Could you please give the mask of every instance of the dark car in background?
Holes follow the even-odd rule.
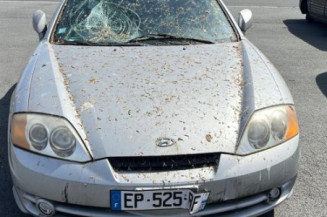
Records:
[[[327,23],[327,0],[300,0],[300,8],[302,13],[305,14],[306,14],[306,18],[309,22],[316,21],[321,21]]]

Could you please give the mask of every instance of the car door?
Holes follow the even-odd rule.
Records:
[[[308,3],[309,9],[310,14],[315,15],[321,16],[325,16],[325,9],[327,0],[309,0],[309,5]]]

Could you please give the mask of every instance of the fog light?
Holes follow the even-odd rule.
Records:
[[[271,190],[270,191],[268,195],[269,198],[268,199],[269,201],[273,201],[279,198],[281,193],[280,189],[279,188],[275,188]]]
[[[43,215],[48,216],[53,216],[55,213],[55,208],[53,204],[48,201],[41,199],[39,199],[38,201],[37,199],[36,206],[40,213],[41,212]]]

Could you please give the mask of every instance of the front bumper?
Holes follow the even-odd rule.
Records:
[[[36,215],[40,214],[35,206],[36,199],[43,198],[54,203],[58,214],[70,214],[82,216],[128,216],[133,215],[184,216],[188,215],[188,210],[182,210],[147,212],[132,212],[126,213],[109,211],[110,200],[109,195],[110,190],[138,190],[172,188],[191,188],[200,191],[210,191],[210,196],[205,210],[194,215],[199,216],[220,213],[220,216],[257,216],[272,209],[288,197],[291,193],[297,172],[300,153],[297,136],[284,144],[255,154],[243,157],[225,154],[221,154],[218,168],[205,168],[177,171],[145,173],[135,173],[131,172],[121,173],[115,172],[107,159],[100,160],[86,164],[82,164],[54,159],[34,154],[11,146],[9,153],[10,168],[14,185],[14,193],[16,201],[21,210]],[[277,187],[281,188],[282,193],[278,200],[268,202],[267,191]]]

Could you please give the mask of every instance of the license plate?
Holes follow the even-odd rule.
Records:
[[[190,190],[166,190],[144,191],[124,191],[114,190],[110,192],[111,210],[124,210],[128,211],[137,210],[151,210],[174,209],[188,209],[190,214],[196,213],[204,209],[207,202],[209,196],[209,192],[203,193],[195,193]]]

